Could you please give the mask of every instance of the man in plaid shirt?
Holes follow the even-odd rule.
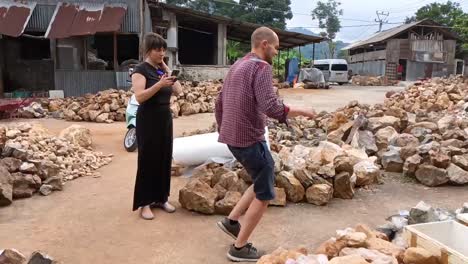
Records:
[[[236,240],[227,254],[228,258],[233,261],[257,261],[263,254],[256,249],[248,240],[251,234],[261,219],[269,204],[275,197],[274,184],[275,180],[274,169],[274,162],[266,143],[264,136],[267,117],[273,118],[285,123],[287,118],[301,115],[312,118],[316,115],[313,110],[297,109],[286,105],[279,100],[274,91],[272,69],[273,58],[277,55],[279,46],[279,39],[275,32],[268,28],[262,27],[254,31],[251,38],[252,51],[233,65],[225,79],[223,88],[217,100],[215,113],[219,131],[219,142],[227,144],[230,150],[235,157],[244,167],[252,178],[253,183],[244,194],[229,216],[217,224],[221,229]],[[242,227],[238,221],[242,214],[244,215]]]

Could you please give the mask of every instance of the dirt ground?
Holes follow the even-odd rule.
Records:
[[[156,220],[143,222],[131,209],[137,154],[125,152],[122,144],[125,128],[124,123],[105,124],[81,123],[92,130],[95,150],[116,154],[113,162],[100,170],[102,178],[81,178],[67,183],[64,191],[54,193],[48,197],[36,196],[30,199],[16,200],[11,206],[0,209],[0,248],[15,248],[27,254],[35,250],[42,250],[64,263],[185,263],[228,263],[225,254],[232,240],[217,229],[215,223],[222,217],[201,215],[181,209],[178,200],[178,191],[187,182],[186,178],[173,178],[170,201],[177,205],[178,211],[171,215],[156,210]],[[453,209],[459,207],[468,200],[467,187],[445,187],[430,189],[417,184],[401,182],[400,176],[385,177],[385,184],[376,186],[371,190],[359,190],[353,200],[334,199],[326,208],[305,204],[290,204],[285,208],[270,208],[251,239],[258,247],[271,251],[280,246],[287,247],[305,246],[311,250],[334,234],[335,230],[362,223],[375,226],[383,223],[385,218],[401,209],[408,209],[423,200],[433,205]],[[281,91],[287,102],[300,102],[314,106],[319,110],[331,110],[357,98],[368,103],[381,103],[387,88],[340,88],[328,90],[294,91]],[[214,120],[212,113],[175,119],[175,136],[185,131],[208,127]],[[51,119],[38,121],[56,133],[72,123]]]

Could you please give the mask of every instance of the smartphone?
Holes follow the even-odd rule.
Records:
[[[180,70],[175,69],[177,70],[173,70],[171,74],[172,77],[178,77],[179,73],[180,75]]]

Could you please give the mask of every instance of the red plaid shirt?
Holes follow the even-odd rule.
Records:
[[[273,118],[285,123],[289,108],[282,103],[276,95],[272,84],[273,78],[271,65],[265,61],[261,60],[255,54],[251,53],[237,61],[230,69],[224,81],[224,85],[217,99],[215,114],[219,132],[219,142],[235,147],[247,147],[252,145],[257,142],[265,140],[264,136],[267,117]]]

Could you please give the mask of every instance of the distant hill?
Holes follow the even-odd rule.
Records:
[[[326,42],[322,42],[315,45],[315,59],[328,59],[326,55],[327,53],[328,55],[328,45]],[[305,58],[309,58],[310,59],[312,58],[313,50],[313,45],[306,45],[308,46],[301,47],[301,52]],[[310,30],[306,28],[292,28],[294,29],[289,29],[289,31],[315,36],[319,36],[319,34],[315,33]],[[341,41],[337,41],[337,45],[335,54],[335,58],[337,58],[338,54],[339,54],[341,49],[349,45],[349,43],[346,43]]]

